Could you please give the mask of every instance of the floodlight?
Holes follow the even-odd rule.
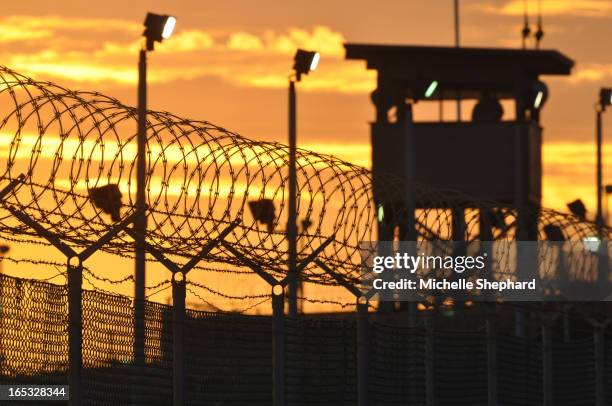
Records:
[[[296,80],[299,81],[302,74],[307,74],[311,71],[316,70],[320,59],[320,54],[317,52],[298,49],[295,55],[294,60],[294,64],[293,68],[296,74]]]
[[[320,58],[320,54],[317,52],[315,52],[310,65],[310,71],[314,71],[317,69]]]
[[[434,80],[430,82],[427,88],[424,93],[425,98],[430,98],[435,92],[439,84],[440,83],[436,80]]]
[[[600,240],[597,236],[588,236],[583,239],[583,244],[588,251],[593,252],[599,252]]]
[[[5,254],[10,250],[10,247],[7,245],[0,245],[0,255]]]
[[[145,29],[143,33],[147,41],[146,47],[148,51],[152,51],[154,48],[154,42],[161,42],[165,39],[169,39],[172,34],[176,25],[176,18],[168,15],[162,15],[151,13],[147,13],[144,23]]]
[[[612,105],[612,88],[602,88],[600,91],[600,103],[602,108],[604,108],[609,105]]]
[[[274,227],[274,223],[276,216],[275,210],[275,206],[272,200],[266,198],[255,201],[248,201],[249,208],[252,214],[256,221],[267,226],[268,232],[272,232]]]
[[[560,241],[558,242],[566,241],[565,237],[562,230],[559,226],[550,224],[549,224],[545,226],[544,227],[544,232],[548,241]]]
[[[88,193],[93,205],[104,212],[111,215],[111,219],[116,222],[121,220],[120,211],[122,204],[122,195],[117,184],[109,184],[104,186],[92,188],[88,189]]]
[[[302,229],[303,232],[307,231],[312,225],[313,224],[311,220],[307,218],[301,221]]]
[[[586,215],[587,211],[585,206],[583,202],[579,199],[577,199],[567,204],[567,206],[571,213],[578,217],[579,219],[584,220],[586,219]]]
[[[176,23],[176,19],[175,17],[169,16],[166,21],[166,22],[162,31],[162,38],[165,39],[169,39],[172,34],[174,30]]]

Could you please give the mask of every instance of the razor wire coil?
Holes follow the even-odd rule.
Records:
[[[286,272],[287,242],[285,233],[289,148],[279,143],[254,141],[205,121],[185,119],[168,112],[147,111],[147,167],[148,241],[165,254],[179,259],[192,257],[208,241],[237,219],[242,221],[225,239],[242,253],[280,277]],[[0,66],[0,105],[6,114],[0,122],[0,143],[7,149],[5,167],[0,178],[2,184],[25,173],[25,181],[8,196],[7,202],[30,215],[45,227],[76,246],[87,246],[97,240],[112,224],[107,214],[92,203],[92,190],[109,185],[116,185],[122,196],[121,208],[124,215],[135,208],[135,179],[137,110],[99,92],[76,92],[49,82],[37,81]],[[361,241],[377,241],[379,224],[370,171],[328,155],[297,149],[298,218],[305,226],[299,228],[299,257],[304,259],[332,235],[334,240],[318,257],[352,281],[356,281],[360,266],[359,251]],[[460,193],[417,185],[415,201],[429,202],[416,211],[418,240],[448,240],[453,226],[452,209],[462,209],[466,212],[464,241],[478,240],[484,227],[491,230],[491,240],[515,239],[516,210],[491,202],[473,200]],[[539,209],[536,233],[540,239],[546,240],[545,226],[554,225],[561,230],[566,240],[579,242],[597,232],[594,224],[553,210]],[[0,215],[0,235],[7,240],[35,242],[36,233],[3,211]],[[275,208],[267,225],[259,223],[249,210],[249,202],[271,199]],[[220,246],[210,254],[206,261],[228,265],[228,272],[239,272],[240,262]],[[133,242],[121,234],[102,249],[124,257],[131,257]],[[400,180],[390,178],[377,183],[377,196],[397,196],[403,188]],[[334,280],[310,263],[301,276],[307,282],[335,284]],[[401,207],[388,207],[386,215],[401,218]],[[92,274],[96,279],[109,283],[128,282],[129,277],[116,281]],[[568,259],[583,265],[591,259],[576,255]],[[203,270],[225,272],[220,268],[201,266]],[[609,239],[610,229],[606,228],[604,237]]]

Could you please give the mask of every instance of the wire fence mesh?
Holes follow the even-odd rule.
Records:
[[[543,395],[543,345],[538,323],[534,318],[525,337],[515,337],[504,325],[504,313],[499,311],[499,330],[491,334],[483,326],[459,330],[439,318],[429,316],[433,324],[418,322],[415,327],[408,327],[405,320],[380,320],[374,313],[369,324],[369,398],[372,405],[426,405],[428,393],[434,393],[434,405],[487,404],[490,374],[488,341],[494,333],[499,398],[507,405],[541,405]],[[124,404],[165,405],[172,403],[173,319],[172,306],[148,302],[146,308],[146,365],[138,368],[133,361],[133,307],[131,298],[88,290],[83,292],[83,402],[92,405]],[[186,321],[186,386],[187,404],[238,405],[269,405],[272,401],[272,324],[271,317],[188,310]],[[0,384],[68,384],[67,291],[65,286],[1,275],[0,280]],[[315,315],[285,320],[286,392],[288,405],[355,405],[357,397],[357,328],[354,316],[346,314],[332,318]],[[583,319],[576,319],[570,337],[555,333],[552,343],[554,405],[594,405],[596,352],[593,337]],[[608,328],[605,338],[605,392],[612,393],[612,335]],[[434,380],[428,384],[427,376],[431,371]],[[471,319],[483,319],[475,313]]]

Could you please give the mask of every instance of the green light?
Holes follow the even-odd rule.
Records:
[[[426,98],[430,98],[438,87],[438,82],[439,81],[435,80],[433,81],[432,81],[425,92],[425,96]]]
[[[382,204],[378,206],[377,214],[377,218],[379,223],[382,223],[384,219],[384,209]]]

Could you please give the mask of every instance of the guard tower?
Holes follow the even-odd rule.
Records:
[[[371,94],[376,111],[376,121],[371,124],[372,160],[374,175],[374,192],[377,205],[400,204],[408,216],[402,239],[415,240],[414,210],[431,206],[437,203],[415,199],[415,181],[437,188],[457,190],[475,199],[492,200],[518,211],[517,239],[537,240],[537,220],[541,197],[541,154],[542,128],[539,121],[540,111],[547,98],[547,87],[540,79],[540,75],[569,75],[574,62],[557,51],[506,49],[345,44],[346,59],[366,60],[368,69],[377,70],[377,89]],[[459,118],[453,121],[420,121],[414,115],[415,105],[424,101],[453,101],[451,106],[456,106],[456,100],[461,100],[462,114],[452,113]],[[380,194],[382,180],[378,174],[393,174],[405,184],[399,197]],[[379,239],[392,239],[392,230],[379,230]],[[453,222],[460,228],[462,212],[453,212]],[[470,118],[462,122],[461,116]]]

